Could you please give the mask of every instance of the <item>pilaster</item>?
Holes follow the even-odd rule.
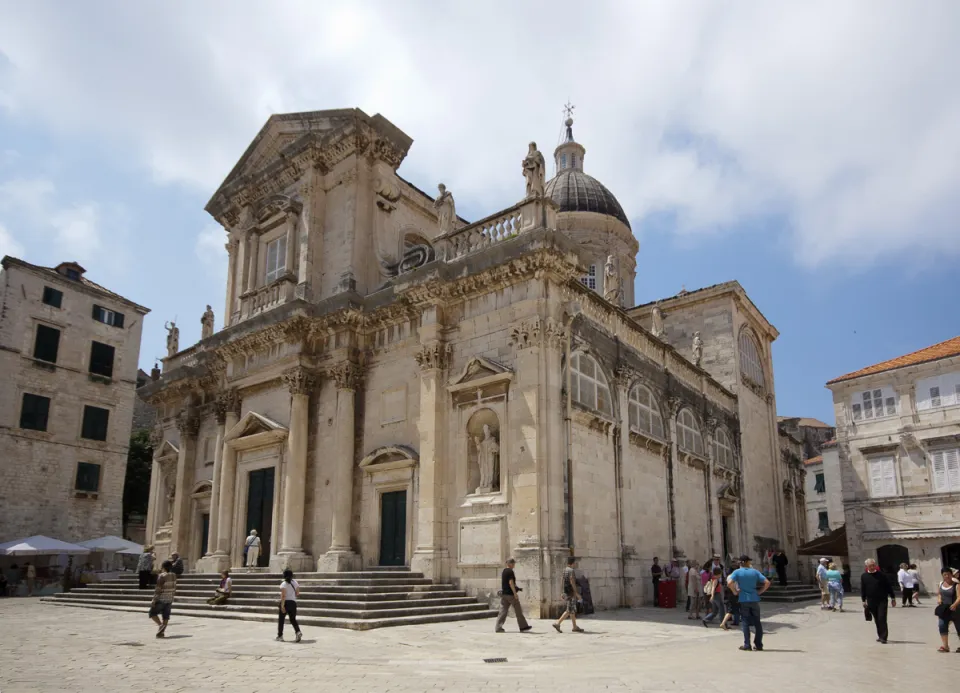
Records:
[[[235,484],[237,468],[236,461],[236,452],[230,442],[226,440],[226,434],[239,422],[240,400],[236,390],[230,390],[222,394],[224,409],[224,438],[221,444],[221,467],[219,481],[217,535],[216,550],[209,560],[204,563],[204,570],[211,572],[218,572],[231,566],[230,545],[232,537]]]
[[[177,419],[177,426],[180,432],[180,445],[176,472],[171,551],[187,556],[190,542],[191,488],[194,476],[197,436],[199,428],[199,420],[193,412],[183,409]]]

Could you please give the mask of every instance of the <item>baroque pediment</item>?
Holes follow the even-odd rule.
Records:
[[[225,433],[224,441],[231,444],[237,448],[255,447],[259,445],[266,445],[285,440],[288,434],[288,429],[281,424],[255,412],[251,411],[246,414],[232,427]]]
[[[167,440],[164,440],[155,454],[158,459],[162,458],[177,457],[179,456],[179,447]]]
[[[467,363],[459,374],[449,382],[451,387],[467,385],[477,382],[488,382],[492,380],[511,379],[513,371],[507,367],[494,361],[474,355]]]

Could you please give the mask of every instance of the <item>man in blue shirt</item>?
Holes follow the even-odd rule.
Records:
[[[760,619],[760,597],[769,587],[771,583],[764,576],[761,572],[751,567],[752,558],[745,555],[740,557],[741,567],[730,574],[727,581],[728,586],[739,598],[741,617],[741,627],[744,637],[744,645],[738,649],[745,651],[751,651],[750,640],[750,629],[751,623],[755,630],[753,650],[763,651],[763,631]]]

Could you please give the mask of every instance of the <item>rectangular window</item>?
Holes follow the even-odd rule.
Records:
[[[94,493],[98,492],[99,488],[101,465],[95,463],[79,462],[77,468],[75,483],[75,490],[81,492]]]
[[[863,417],[861,404],[857,403],[852,405],[853,413],[853,417],[854,421],[860,421]]]
[[[897,495],[897,490],[895,460],[893,456],[888,456],[870,459],[868,462],[870,481],[871,497],[889,497]]]
[[[818,529],[825,533],[830,531],[829,520],[827,511],[819,511],[818,516]]]
[[[825,477],[824,473],[817,473],[815,477],[815,493],[825,493]]]
[[[20,428],[41,431],[47,431],[50,398],[32,394],[24,393],[22,400],[21,414],[20,419]]]
[[[107,434],[109,418],[109,410],[93,406],[87,405],[84,408],[81,436],[86,439],[101,441],[107,440]]]
[[[56,308],[61,308],[63,294],[61,291],[45,286],[43,291],[42,302]]]
[[[270,284],[281,276],[286,270],[286,261],[287,247],[286,236],[285,235],[268,243],[266,255],[266,265],[265,284]]]
[[[854,395],[852,407],[854,421],[877,419],[887,416],[894,416],[897,412],[897,401],[891,388],[885,388],[865,391]]]
[[[941,407],[940,388],[938,387],[932,387],[929,389],[930,399],[930,407]]]
[[[581,278],[581,283],[593,290],[596,290],[597,286],[596,277],[596,265],[590,265],[588,269],[588,273]]]
[[[60,330],[42,324],[37,327],[33,357],[36,359],[53,363],[57,362],[60,334]]]
[[[89,373],[108,377],[112,377],[114,364],[115,350],[114,346],[92,341],[89,369]]]
[[[931,453],[930,457],[932,465],[933,486],[934,492],[960,491],[960,449],[952,449],[938,450]]]
[[[123,328],[124,324],[124,315],[121,313],[107,309],[101,306],[95,305],[93,307],[93,319],[108,325],[120,328]]]
[[[896,415],[896,399],[893,397],[886,397],[886,412],[887,416],[892,416]]]

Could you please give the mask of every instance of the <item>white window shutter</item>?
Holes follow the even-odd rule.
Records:
[[[870,481],[871,489],[871,496],[875,497],[879,497],[883,495],[883,479],[882,460],[871,460],[869,463]]]
[[[944,452],[945,472],[948,489],[953,491],[960,490],[960,450],[954,448]]]
[[[942,451],[931,452],[931,458],[933,477],[933,487],[935,492],[945,491],[947,488],[947,481],[945,453]]]
[[[883,485],[884,495],[889,496],[895,496],[897,492],[895,461],[893,457],[884,459],[883,466]]]

